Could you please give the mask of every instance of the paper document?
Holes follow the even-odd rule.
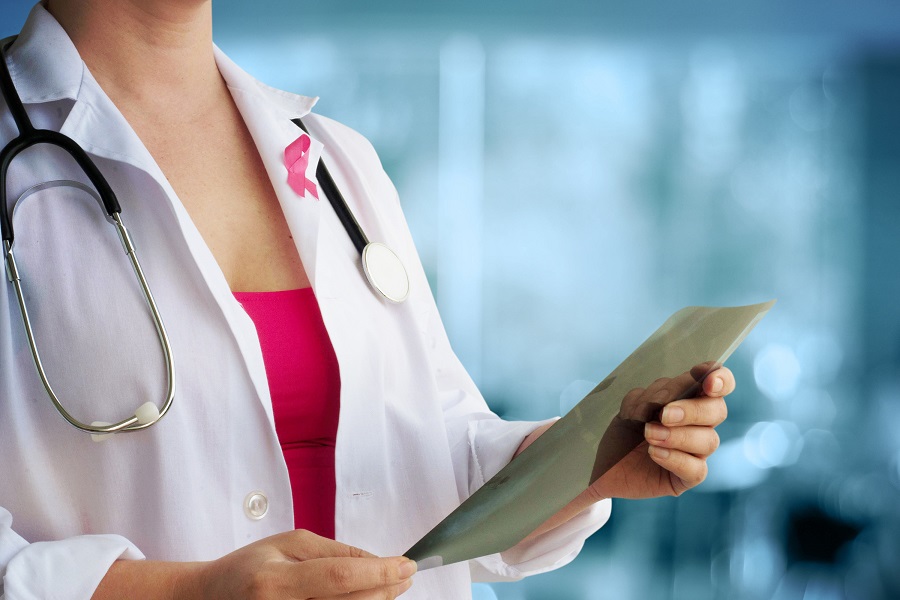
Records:
[[[691,307],[680,310],[670,318],[576,406],[420,540],[404,555],[418,562],[420,570],[441,566],[507,550],[519,542],[586,489],[591,484],[644,440],[644,423],[656,420],[662,407],[672,401],[695,396],[704,377],[726,360],[773,305],[773,301],[749,306],[721,308]],[[645,389],[663,377],[670,381],[658,382],[649,392]]]

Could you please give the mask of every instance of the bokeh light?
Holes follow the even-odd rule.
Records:
[[[754,361],[754,375],[756,383],[760,390],[773,400],[780,401],[793,397],[800,383],[801,367],[797,356],[790,347],[780,344],[770,344],[761,350],[757,355]]]
[[[797,427],[794,423],[786,421],[777,421],[775,422],[762,422],[754,424],[743,438],[743,450],[746,457],[753,465],[763,469],[790,465],[797,461],[803,446],[803,439]]]

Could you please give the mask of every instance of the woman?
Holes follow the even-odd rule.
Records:
[[[58,417],[35,375],[12,293],[0,294],[0,563],[5,598],[393,598],[410,588],[415,565],[399,555],[546,429],[551,423],[506,423],[492,414],[450,349],[394,191],[370,145],[354,131],[309,112],[314,100],[270,89],[242,72],[212,45],[210,0],[50,0],[35,7],[7,58],[13,80],[35,126],[61,131],[84,147],[116,191],[171,339],[177,367],[177,400],[159,425],[97,443]],[[84,420],[122,418],[141,400],[162,398],[166,380],[155,335],[119,245],[88,196],[72,187],[39,191],[16,211],[16,250],[47,371],[70,411]],[[565,565],[609,515],[609,498],[676,495],[702,481],[734,380],[727,368],[707,376],[702,397],[670,404],[643,444],[535,533],[508,552],[420,573],[407,598],[468,598],[470,581],[513,579]],[[314,171],[321,156],[370,237],[390,244],[411,272],[410,300],[400,305],[387,304],[366,286],[355,249],[328,204],[319,201]],[[61,151],[36,146],[15,159],[7,188],[14,199],[40,181],[86,178]],[[284,150],[303,137],[291,119],[302,118],[310,131],[300,185],[288,179]],[[307,328],[286,343],[271,326],[302,312]],[[313,379],[316,398],[275,384]],[[5,106],[0,131],[4,143],[17,134]],[[311,403],[313,412],[297,413],[291,394]],[[307,355],[281,361],[297,344],[307,348]],[[296,439],[284,439],[311,422],[314,427]]]

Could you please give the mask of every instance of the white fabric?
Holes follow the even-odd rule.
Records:
[[[9,55],[14,81],[36,126],[63,131],[89,152],[116,192],[171,338],[177,370],[177,396],[171,412],[150,429],[96,443],[64,422],[52,406],[35,374],[11,285],[0,294],[0,590],[6,599],[87,599],[115,559],[212,560],[253,541],[293,527],[290,482],[275,432],[263,361],[253,323],[233,297],[219,267],[170,185],[131,128],[96,83],[61,26],[38,4]],[[342,386],[336,457],[336,538],[385,556],[403,552],[509,460],[522,439],[540,423],[503,422],[491,412],[450,348],[394,189],[369,143],[349,128],[308,112],[316,100],[276,91],[256,82],[217,50],[218,65],[256,143],[312,283],[340,365]],[[83,421],[117,421],[145,402],[162,400],[165,374],[153,326],[115,232],[86,193],[57,188],[36,193],[17,209],[15,248],[45,366],[66,407]],[[380,299],[368,288],[356,251],[327,202],[296,195],[287,184],[282,151],[301,133],[288,119],[303,116],[313,135],[309,176],[321,155],[370,238],[388,244],[406,264],[412,280],[409,301],[399,306]],[[487,579],[516,578],[562,566],[577,554],[585,538],[609,518],[608,500],[533,542],[476,562],[422,572],[406,598],[467,599],[472,575]],[[8,186],[11,200],[35,183],[51,179],[86,179],[60,150],[32,147],[15,160]],[[264,518],[252,521],[244,512],[245,497],[255,490],[267,495],[269,510]],[[9,111],[0,109],[0,143],[5,144],[16,133]]]

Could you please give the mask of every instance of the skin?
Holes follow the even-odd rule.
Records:
[[[678,496],[705,480],[708,471],[706,460],[719,447],[719,437],[714,428],[727,418],[727,407],[723,398],[735,390],[735,382],[732,372],[726,368],[717,368],[702,381],[697,397],[668,402],[659,413],[659,419],[648,420],[644,427],[644,440],[598,479],[586,490],[532,533],[528,540],[567,521],[598,501],[608,498],[641,499],[663,496]],[[631,406],[648,406],[644,401],[649,396],[667,396],[667,389],[684,389],[684,384],[675,379],[659,379],[646,389],[632,390],[623,401],[621,416],[626,419],[647,420],[638,414],[628,414]],[[553,425],[549,424],[538,429],[525,439],[517,451],[517,456]],[[698,371],[706,372],[705,365],[700,365]],[[689,372],[682,377],[693,378]]]
[[[211,0],[46,0],[46,6],[65,29],[95,78],[123,114],[160,167],[199,230],[233,291],[271,291],[306,287],[310,284],[260,157],[213,59]],[[265,538],[214,561],[191,563],[152,561],[116,561],[92,597],[97,600],[133,597],[136,589],[144,599],[213,599],[336,598],[359,600],[394,598],[410,587],[415,564],[401,557],[379,558],[359,549],[300,530]],[[535,536],[565,522],[604,497],[641,498],[680,494],[701,482],[706,477],[706,459],[719,444],[714,428],[727,416],[724,397],[734,389],[734,379],[729,369],[718,369],[703,381],[700,397],[668,403],[657,422],[646,425],[644,442],[531,535]],[[517,453],[535,441],[549,426],[534,432],[523,441]]]
[[[201,234],[233,291],[268,291],[305,288],[310,285],[279,204],[254,143],[216,65],[213,53],[211,3],[207,0],[48,0],[47,8],[66,30],[96,80],[122,113],[156,161]]]

